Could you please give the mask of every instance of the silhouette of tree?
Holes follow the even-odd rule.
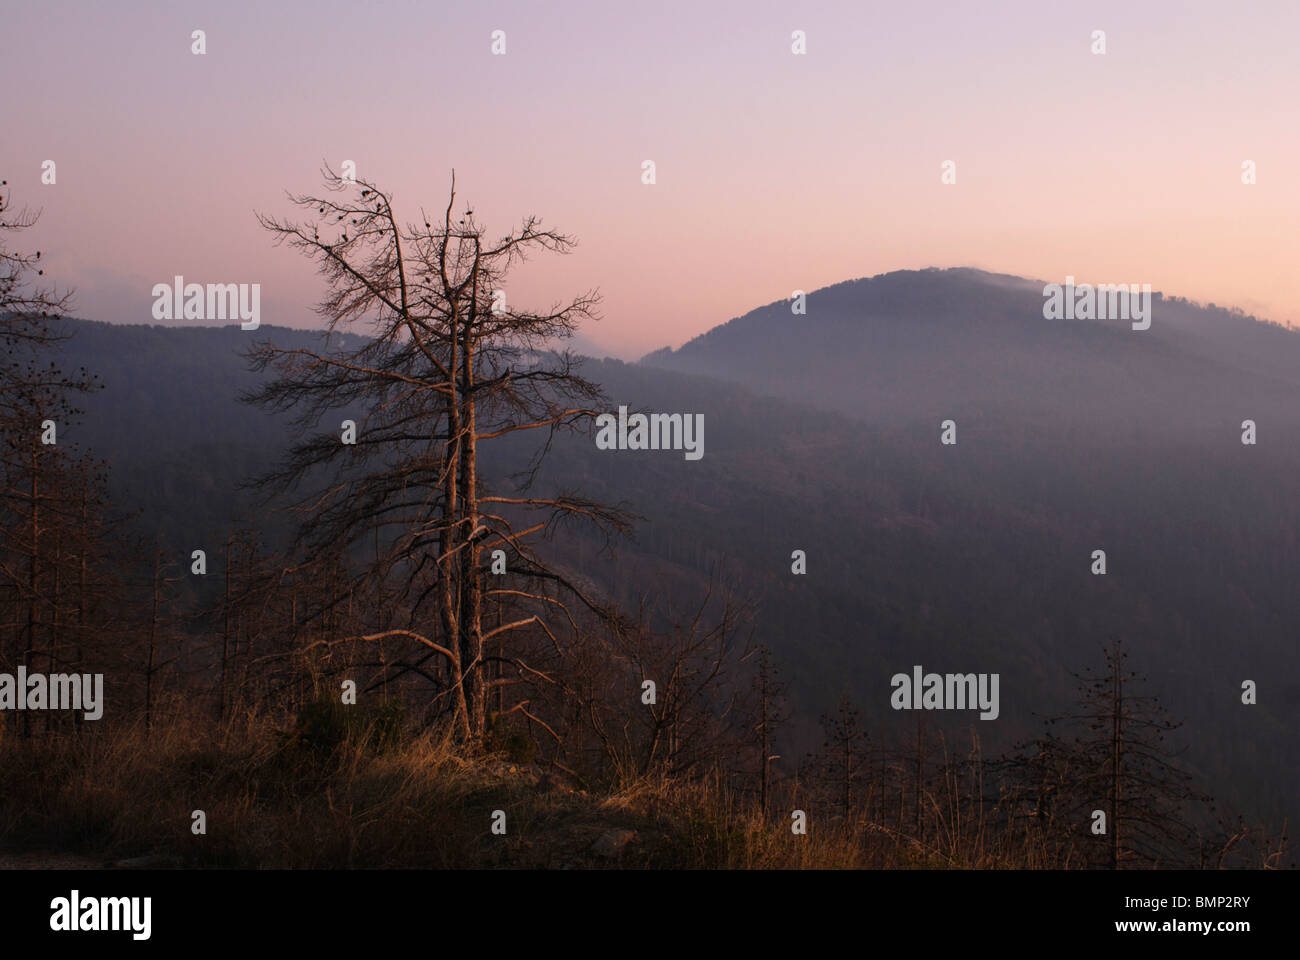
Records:
[[[859,709],[848,695],[843,694],[833,714],[822,716],[821,723],[825,739],[821,751],[814,759],[814,775],[845,822],[852,818],[863,802],[864,788],[868,780],[870,759],[868,734],[861,723]]]
[[[771,792],[771,770],[773,761],[780,758],[774,755],[774,739],[789,719],[787,700],[789,685],[769,647],[764,645],[756,648],[754,658],[754,669],[747,698],[752,742],[756,750],[759,809],[763,817],[767,814]]]
[[[73,398],[98,388],[98,380],[83,368],[68,375],[52,357],[67,334],[58,324],[73,294],[57,292],[42,282],[41,251],[29,254],[9,249],[7,236],[33,227],[40,214],[13,210],[7,181],[0,181],[0,606],[0,664],[34,666],[41,655],[51,670],[67,657],[59,652],[60,641],[71,628],[79,644],[72,648],[77,655],[85,638],[89,575],[96,546],[88,541],[92,516],[99,517],[105,504],[101,465],[78,455],[59,436],[79,415]],[[24,713],[24,732],[30,729],[31,718]]]
[[[1104,649],[1105,669],[1094,673],[1073,673],[1078,690],[1074,712],[1047,719],[1049,727],[1060,727],[1034,742],[1034,752],[1016,760],[1021,770],[1030,772],[1037,801],[1036,817],[1062,826],[1074,837],[1085,838],[1078,850],[1083,860],[1111,868],[1180,862],[1199,854],[1196,832],[1188,823],[1189,804],[1198,798],[1190,787],[1191,777],[1173,763],[1176,757],[1166,738],[1182,725],[1170,719],[1156,696],[1143,692],[1145,678],[1129,670],[1122,642],[1117,637]],[[1105,813],[1106,834],[1091,832],[1096,809]]]
[[[244,398],[272,410],[292,410],[306,438],[295,444],[279,468],[259,480],[264,490],[294,494],[293,504],[306,515],[295,546],[311,558],[347,555],[359,562],[358,582],[338,589],[364,589],[382,601],[370,632],[335,641],[371,643],[399,637],[426,648],[414,665],[439,657],[447,665],[458,732],[467,741],[482,742],[488,696],[494,685],[539,679],[530,664],[509,650],[510,636],[530,632],[558,645],[577,629],[572,603],[603,616],[606,610],[560,571],[546,566],[533,544],[571,520],[591,523],[607,537],[627,530],[630,514],[565,492],[543,494],[535,486],[542,461],[558,431],[589,429],[602,393],[580,376],[574,356],[550,349],[593,315],[599,298],[591,292],[541,312],[523,310],[502,298],[508,271],[534,252],[567,253],[575,242],[530,216],[510,234],[490,238],[471,212],[455,216],[455,180],[442,217],[402,223],[389,195],[367,180],[350,181],[325,168],[326,196],[292,196],[312,220],[302,224],[259,215],[261,225],[317,263],[330,291],[318,306],[328,330],[322,350],[285,350],[263,341],[248,353],[256,370],[272,368],[278,377]],[[479,474],[480,451],[491,441],[514,442],[534,430],[543,438],[528,467],[499,492],[488,491]],[[357,349],[330,349],[330,333],[355,326],[372,336]],[[342,443],[337,418],[320,433],[323,416],[355,410],[356,443]],[[511,616],[499,625],[485,626],[485,602],[509,603]],[[491,558],[498,549],[505,555],[507,574],[491,574]],[[489,663],[502,663],[514,676],[490,676]]]

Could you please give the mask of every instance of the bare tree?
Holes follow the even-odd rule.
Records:
[[[816,776],[845,821],[849,821],[860,809],[864,800],[863,793],[869,777],[870,747],[869,737],[861,722],[858,708],[846,693],[841,698],[833,715],[825,715],[820,719],[825,738],[821,753],[814,758]]]
[[[1194,805],[1204,799],[1191,790],[1191,777],[1174,764],[1176,755],[1166,738],[1182,725],[1170,719],[1157,697],[1144,691],[1144,678],[1129,669],[1123,643],[1116,637],[1104,649],[1105,670],[1074,674],[1078,690],[1074,712],[1047,719],[1051,730],[1033,744],[1033,752],[1015,759],[1011,765],[1028,774],[1035,818],[1044,824],[1060,825],[1072,839],[1084,838],[1081,846],[1067,840],[1060,848],[1075,847],[1082,860],[1117,869],[1127,866],[1179,863],[1193,865],[1200,852],[1195,829],[1188,821]],[[1105,813],[1105,835],[1091,833],[1096,810]]]
[[[29,254],[11,250],[6,239],[7,235],[20,233],[34,226],[39,218],[39,211],[34,213],[24,208],[15,212],[6,180],[0,180],[0,321],[3,325],[3,336],[21,339],[36,339],[44,343],[43,325],[35,322],[62,315],[71,303],[71,291],[60,293],[38,279],[44,276],[39,250]]]
[[[789,685],[769,647],[763,645],[756,649],[754,657],[754,671],[749,690],[748,704],[753,742],[757,750],[757,775],[760,813],[765,817],[768,811],[771,788],[771,763],[778,758],[774,753],[774,738],[789,719],[786,701]]]
[[[489,237],[469,208],[457,217],[455,180],[442,216],[400,221],[389,195],[366,180],[350,181],[325,168],[326,194],[290,197],[310,218],[305,224],[259,215],[265,229],[318,263],[329,289],[318,308],[328,328],[320,350],[282,349],[263,341],[249,353],[255,369],[272,368],[278,376],[244,399],[274,410],[291,410],[306,439],[295,444],[277,470],[259,480],[268,492],[288,494],[306,517],[295,546],[309,557],[343,556],[358,564],[357,581],[339,590],[364,589],[384,599],[369,632],[344,639],[365,644],[396,637],[425,648],[423,658],[440,658],[448,668],[455,723],[463,739],[481,743],[490,685],[489,661],[500,662],[522,677],[532,676],[530,664],[511,652],[510,638],[532,630],[556,646],[577,629],[572,603],[603,616],[603,606],[538,556],[535,541],[568,521],[587,521],[607,537],[627,530],[630,514],[561,491],[542,493],[534,488],[542,458],[560,431],[589,429],[601,390],[580,376],[574,356],[552,349],[593,315],[598,299],[592,292],[536,313],[506,303],[505,282],[509,270],[534,252],[567,253],[574,241],[530,218],[501,238]],[[541,437],[533,458],[507,489],[488,491],[478,474],[481,446],[492,441],[513,442],[535,430]],[[497,625],[485,626],[485,603],[509,603],[510,616]],[[370,336],[352,349],[333,335],[352,329]],[[343,410],[355,424],[355,443],[341,440]],[[491,574],[493,555],[506,563],[507,574]]]
[[[72,398],[97,388],[98,380],[83,369],[67,375],[53,358],[59,343],[70,335],[59,325],[72,293],[59,293],[44,284],[40,250],[30,254],[11,250],[6,237],[34,226],[39,214],[13,210],[6,181],[0,181],[0,599],[5,607],[0,638],[0,663],[11,663],[20,657],[28,667],[42,653],[52,667],[57,660],[60,631],[68,623],[61,607],[70,595],[66,567],[77,555],[86,556],[85,531],[76,531],[78,513],[86,517],[103,486],[95,478],[102,466],[79,456],[58,442],[58,435],[79,415]],[[24,730],[31,723],[25,715]]]

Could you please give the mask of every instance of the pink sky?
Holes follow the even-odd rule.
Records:
[[[1299,3],[998,3],[994,4],[598,3],[296,3],[91,4],[42,1],[7,5],[3,65],[7,101],[0,164],[16,205],[44,208],[40,225],[23,243],[46,251],[48,277],[78,289],[78,314],[119,322],[151,322],[151,287],[180,273],[193,282],[261,282],[262,322],[309,326],[321,286],[309,264],[259,230],[253,212],[291,213],[283,192],[316,189],[320,161],[355,160],[359,173],[394,191],[398,213],[441,208],[452,166],[462,195],[491,230],[533,213],[581,241],[571,258],[538,260],[511,284],[512,302],[544,302],[599,286],[605,319],[585,335],[611,353],[629,358],[684,339],[791,292],[901,268],[965,265],[1056,281],[1146,282],[1163,291],[1300,324],[1300,121]],[[507,55],[490,54],[492,30],[507,31]],[[191,30],[206,31],[207,55],[191,55]],[[792,30],[807,32],[808,55],[791,54]],[[940,163],[957,162],[957,185],[940,184]],[[1090,54],[1092,30],[1106,30],[1107,54]],[[41,185],[41,162],[57,162],[57,184]],[[642,160],[655,160],[658,184],[641,184]],[[1258,184],[1241,184],[1241,162],[1255,160]]]

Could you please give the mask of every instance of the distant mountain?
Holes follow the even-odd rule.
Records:
[[[1257,410],[1277,442],[1279,425],[1292,432],[1300,418],[1292,393],[1300,383],[1300,335],[1222,308],[1205,308],[1153,292],[1151,328],[1137,332],[1124,320],[1044,320],[1043,282],[967,269],[901,271],[838,284],[808,294],[805,315],[792,315],[789,301],[773,303],[716,327],[675,350],[664,349],[645,356],[642,364],[739,382],[764,393],[840,411],[868,422],[887,424],[963,419],[981,429],[1003,422],[1080,423],[1120,417],[1203,439],[1221,435]]]
[[[713,377],[851,418],[878,432],[858,435],[872,466],[859,488],[895,492],[893,505],[865,495],[842,507],[856,517],[875,515],[882,526],[920,522],[943,561],[908,574],[905,591],[869,603],[866,625],[896,606],[919,662],[929,663],[928,642],[918,641],[935,616],[967,633],[971,667],[1006,657],[1036,662],[1036,691],[1058,683],[1057,664],[1085,659],[1110,632],[1122,633],[1196,739],[1216,738],[1233,757],[1202,761],[1249,782],[1271,763],[1259,746],[1266,743],[1294,764],[1300,757],[1300,738],[1285,717],[1300,708],[1300,675],[1292,638],[1300,613],[1294,582],[1300,563],[1300,334],[1234,311],[1153,293],[1151,329],[1138,331],[1124,320],[1045,320],[1043,281],[958,269],[901,272],[843,283],[808,294],[806,315],[793,315],[787,300],[767,305],[713,329],[678,348],[645,356],[642,366]],[[1241,681],[1267,675],[1278,699],[1276,712],[1240,704]],[[875,588],[872,534],[850,560],[863,574],[855,600]],[[1104,579],[1088,573],[1091,550],[1106,549],[1110,568]],[[939,445],[941,420],[957,423],[958,445]],[[1245,420],[1255,421],[1258,443],[1242,444]]]

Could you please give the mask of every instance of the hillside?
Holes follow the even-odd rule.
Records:
[[[598,451],[588,438],[563,441],[553,450],[541,483],[631,505],[646,519],[612,559],[584,540],[557,539],[565,563],[624,600],[642,592],[681,612],[695,604],[709,570],[720,569],[758,604],[754,638],[775,648],[792,678],[796,721],[785,754],[795,761],[820,744],[817,719],[843,692],[855,696],[879,737],[897,743],[915,735],[917,717],[888,709],[888,676],[919,663],[934,669],[1001,673],[1003,702],[999,721],[972,725],[989,751],[1035,732],[1038,714],[1062,709],[1070,670],[1096,664],[1101,643],[1118,631],[1184,728],[1185,762],[1246,813],[1274,818],[1296,813],[1300,738],[1291,721],[1300,698],[1291,626],[1300,616],[1294,583],[1300,498],[1286,481],[1300,468],[1300,348],[1295,334],[1223,311],[1158,298],[1151,330],[1137,333],[1118,323],[1043,321],[1041,285],[966,271],[921,271],[841,284],[809,295],[807,317],[791,317],[784,303],[763,308],[639,365],[591,360],[585,373],[603,384],[612,404],[705,415],[706,456],[690,463],[677,452]],[[283,426],[234,398],[253,381],[238,354],[250,337],[237,329],[118,327],[79,321],[68,357],[99,372],[107,385],[68,436],[110,459],[120,502],[143,511],[140,523],[179,551],[217,540],[257,508],[238,483],[267,465],[283,446]],[[971,718],[926,716],[930,737],[970,743]],[[1260,682],[1260,703],[1244,708],[1238,694],[1242,679]],[[1107,576],[1089,574],[1091,550],[1107,550]],[[958,445],[939,444],[939,422],[957,421]],[[1242,419],[1258,421],[1259,444],[1240,444]],[[808,551],[808,575],[791,575],[793,549]],[[293,340],[311,335],[264,326],[257,335]],[[488,476],[503,476],[514,464],[487,462]]]

